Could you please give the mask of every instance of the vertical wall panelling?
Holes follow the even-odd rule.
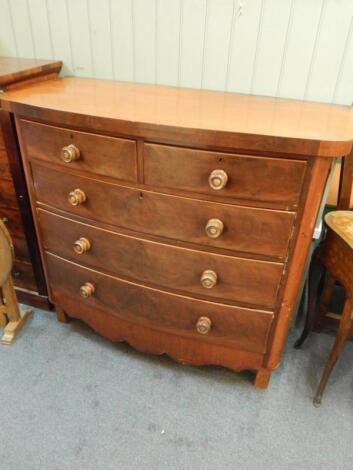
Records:
[[[0,55],[61,59],[64,63],[62,74],[100,78],[232,91],[349,104],[353,103],[353,0],[0,0]]]
[[[237,0],[208,0],[208,6],[204,50],[204,64],[202,84],[202,88],[221,89],[225,89],[227,78],[228,61],[229,53],[229,48],[231,37],[231,29],[234,10],[234,5]]]
[[[184,87],[192,87],[196,88],[201,87],[203,67],[203,50],[205,30],[205,22],[207,15],[207,7],[206,0],[181,0],[181,27],[180,50],[180,61],[179,84]]]
[[[111,29],[110,6],[110,0],[88,0],[87,4],[91,43],[92,53],[92,73],[95,78],[111,78],[113,74],[112,53]]]
[[[9,3],[10,10],[12,23],[16,40],[17,51],[18,55],[27,58],[36,57],[36,52],[31,28],[29,10],[28,0],[20,0],[12,1],[10,0]]]
[[[260,22],[263,0],[253,0],[249,1],[243,0],[237,4],[237,7],[231,47],[230,52],[228,80],[228,91],[237,91],[248,94],[251,90],[251,83],[255,58],[258,33]]]
[[[318,29],[320,20],[324,10],[324,0],[311,1],[303,0],[294,0],[291,23],[287,38],[287,44],[280,80],[278,86],[277,95],[285,97],[289,96],[299,99],[303,99],[312,58]]]
[[[180,40],[181,4],[180,0],[175,0],[171,3],[164,0],[156,0],[156,45],[157,49],[156,60],[156,82],[168,85],[178,85],[179,79]]]
[[[156,0],[133,0],[133,7],[135,46],[134,58],[135,78],[137,82],[156,83],[156,21]]]
[[[11,15],[9,3],[10,0],[0,0],[0,50],[3,56],[18,56],[14,31],[11,19]]]
[[[53,46],[53,58],[59,60],[63,61],[64,65],[62,70],[63,74],[73,74],[74,72],[73,67],[70,31],[68,20],[67,6],[65,1],[51,0],[47,0],[48,18],[51,34],[51,38]]]
[[[134,61],[135,54],[134,23],[134,13],[132,4],[133,0],[110,0],[110,14],[111,18],[110,22],[111,32],[111,44],[113,67],[113,76],[116,80],[129,81],[135,80]]]
[[[92,58],[92,48],[89,23],[89,18],[87,0],[67,0],[68,10],[68,22],[70,30],[73,64],[74,72],[83,77],[88,77],[93,75]]]
[[[333,98],[333,102],[341,104],[349,104],[353,105],[353,97],[352,95],[353,81],[353,16],[352,14],[351,22],[347,39],[344,52],[341,63]]]
[[[269,95],[274,96],[276,93],[281,70],[282,62],[285,53],[284,48],[286,42],[287,30],[289,33],[291,7],[292,1],[264,0],[262,20],[260,26],[260,30],[257,48],[256,59],[254,65],[254,71],[252,83],[252,93],[264,95]]]
[[[318,36],[315,55],[314,57],[305,95],[305,99],[320,101],[331,101],[333,97],[346,42],[349,35],[349,30],[353,13],[353,4],[352,0],[326,0],[326,6]]]
[[[49,59],[53,58],[53,48],[48,18],[48,13],[46,0],[31,0],[28,2],[29,14],[29,18],[36,57],[41,58]]]

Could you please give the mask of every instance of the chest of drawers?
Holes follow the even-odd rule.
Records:
[[[231,94],[67,78],[53,80],[9,93],[2,102],[5,110],[14,117],[51,301],[56,305],[59,319],[79,318],[112,341],[126,341],[138,350],[148,353],[167,354],[181,362],[192,364],[219,364],[235,370],[251,369],[256,371],[256,386],[266,387],[272,370],[278,366],[296,302],[311,238],[333,157],[349,155],[353,136],[349,108]]]
[[[47,292],[38,249],[34,232],[34,228],[26,191],[20,159],[15,161],[13,157],[17,152],[17,148],[11,119],[3,119],[3,125],[0,124],[0,218],[6,225],[11,235],[14,245],[16,259],[14,265],[14,269],[12,273],[19,301],[44,308],[48,308]],[[61,61],[51,61],[0,57],[0,89],[3,95],[6,91],[36,80],[43,80],[57,75],[62,65]],[[8,148],[7,152],[4,138],[5,134],[10,142]],[[12,172],[9,166],[12,162]]]

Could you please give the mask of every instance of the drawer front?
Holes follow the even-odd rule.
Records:
[[[75,308],[80,310],[80,303],[86,303],[98,310],[107,310],[119,317],[148,326],[177,334],[230,346],[246,351],[258,352],[262,353],[266,352],[267,341],[274,314],[258,310],[247,309],[170,294],[154,289],[148,288],[91,270],[49,254],[47,254],[47,265],[53,301],[62,304],[60,299],[68,297],[77,300]],[[210,330],[205,334],[199,334],[196,327],[200,317],[205,317],[210,320],[209,326]],[[89,281],[95,290],[93,294],[85,299],[80,296],[80,287]]]
[[[4,180],[0,179],[0,207],[3,208],[18,208],[17,200],[15,190],[12,182],[13,181],[4,179]]]
[[[26,261],[30,263],[30,258],[28,248],[28,246],[25,238],[18,237],[13,235],[12,239],[14,247],[15,255],[15,257],[19,260]]]
[[[0,207],[0,218],[5,224],[7,228],[12,236],[24,236],[24,231],[20,211],[17,209],[13,209],[6,207]],[[1,195],[0,198],[1,200]]]
[[[3,178],[7,179],[11,179],[12,177],[10,171],[7,155],[6,151],[5,150],[0,148],[0,178],[3,179]]]
[[[254,157],[242,155],[235,155],[150,144],[144,144],[144,182],[149,185],[171,189],[175,188],[215,196],[220,196],[257,202],[275,203],[282,208],[297,208],[307,162],[263,157]]]
[[[69,130],[36,123],[23,120],[19,120],[19,125],[20,131],[24,139],[25,152],[29,158],[34,158],[49,161],[61,165],[100,175],[104,175],[116,178],[121,180],[133,182],[137,181],[137,167],[136,142],[132,140],[121,139]],[[72,145],[79,150],[79,158],[70,162],[65,162],[62,158],[62,149]]]
[[[153,284],[161,287],[212,298],[238,302],[274,309],[278,289],[283,269],[281,264],[220,255],[153,242],[104,230],[55,215],[39,209],[38,216],[44,246],[46,250],[77,263],[81,263],[104,271],[108,269],[113,273],[139,282]],[[74,251],[76,241],[76,249],[79,253]],[[207,287],[211,281],[211,287]]]
[[[36,282],[34,276],[32,265],[28,262],[16,259],[15,260],[12,273],[15,286],[18,287],[33,291],[37,290]]]
[[[285,257],[294,219],[294,213],[251,208],[196,200],[134,189],[68,174],[64,174],[33,162],[32,171],[38,201],[74,214],[140,232],[219,248],[266,255],[278,258]],[[82,190],[86,196],[86,202],[73,207],[68,200],[68,194],[76,189]],[[206,233],[207,224],[215,227],[214,219],[218,219],[224,226],[223,232],[216,238],[210,238]]]
[[[5,149],[5,145],[3,135],[3,133],[0,125],[0,149]]]

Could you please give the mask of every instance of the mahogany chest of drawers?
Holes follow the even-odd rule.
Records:
[[[34,232],[34,228],[26,191],[23,174],[20,161],[14,161],[10,158],[16,151],[16,144],[10,119],[3,119],[3,128],[0,124],[0,218],[5,222],[13,240],[16,258],[12,275],[17,289],[17,296],[20,301],[42,307],[48,307],[47,292],[38,249]],[[0,57],[0,89],[3,94],[8,90],[38,80],[46,79],[57,75],[61,68],[62,63],[58,61],[51,61]],[[3,129],[9,141],[9,152],[7,152],[3,134]],[[12,172],[10,166],[12,160]]]
[[[314,227],[333,157],[349,155],[352,145],[352,128],[349,108],[224,93],[69,78],[52,80],[10,92],[2,101],[4,109],[14,117],[51,301],[56,305],[59,319],[79,318],[112,341],[126,341],[141,351],[158,354],[166,353],[181,362],[192,364],[219,364],[235,370],[252,369],[256,371],[256,386],[266,387],[272,370],[278,366],[293,312]]]

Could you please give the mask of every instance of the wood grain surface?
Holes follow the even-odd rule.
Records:
[[[178,142],[189,139],[190,144],[203,146],[218,145],[227,148],[241,148],[251,150],[326,156],[330,157],[348,155],[352,149],[353,131],[353,112],[351,107],[249,95],[201,90],[87,79],[72,78],[68,77],[45,81],[9,92],[1,100],[2,105],[6,110],[36,118],[40,115],[43,120],[64,123],[68,126],[81,126],[101,131],[119,132],[126,134],[155,139],[163,133],[165,142],[169,141]]]

